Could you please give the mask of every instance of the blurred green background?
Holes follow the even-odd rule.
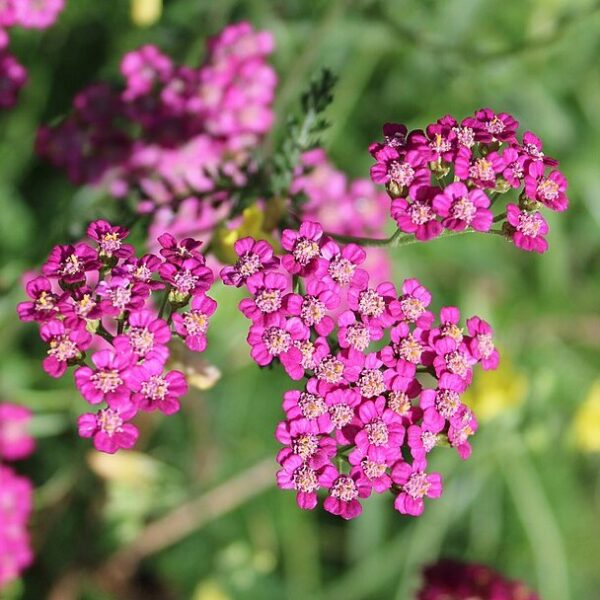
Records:
[[[145,29],[131,22],[129,0],[70,0],[56,27],[44,33],[14,30],[12,50],[29,70],[30,80],[16,108],[0,116],[0,329],[0,398],[33,407],[40,448],[21,468],[38,486],[32,530],[37,558],[18,591],[25,599],[116,598],[97,584],[100,566],[151,521],[258,464],[259,468],[179,518],[188,535],[146,557],[136,570],[126,597],[150,599],[411,599],[423,565],[443,555],[492,565],[536,587],[544,600],[593,600],[600,597],[600,388],[592,386],[600,376],[600,203],[597,196],[600,152],[600,3],[587,0],[411,0],[368,1],[166,0],[160,21]],[[432,465],[446,474],[443,499],[428,503],[424,518],[411,519],[394,512],[388,498],[370,498],[360,519],[347,524],[321,511],[306,513],[297,510],[293,494],[276,491],[271,482],[271,459],[278,447],[273,436],[287,379],[251,365],[244,341],[246,322],[236,310],[237,293],[218,288],[219,311],[212,322],[206,359],[223,373],[215,388],[187,396],[183,416],[145,421],[140,453],[104,460],[90,457],[88,441],[78,441],[73,424],[84,403],[73,390],[70,378],[52,382],[39,367],[43,351],[33,326],[17,323],[14,306],[22,297],[18,280],[23,271],[35,267],[71,226],[93,218],[88,208],[96,193],[72,187],[63,175],[33,156],[36,127],[67,112],[73,93],[96,79],[117,79],[121,54],[144,43],[155,43],[177,60],[196,64],[202,58],[205,37],[242,18],[274,33],[278,45],[272,60],[280,76],[276,107],[280,128],[312,74],[327,65],[340,75],[325,142],[334,163],[353,177],[366,177],[371,160],[366,149],[387,119],[420,127],[449,112],[460,119],[483,105],[511,113],[543,139],[547,154],[558,157],[570,183],[571,208],[565,213],[550,215],[550,251],[543,256],[525,254],[492,236],[468,236],[392,250],[396,278],[417,277],[433,291],[435,308],[452,303],[492,321],[505,360],[499,374],[478,373],[472,399],[482,422],[471,459],[463,464],[454,452],[437,451]],[[234,507],[216,518],[215,511],[229,502]],[[171,531],[169,521],[159,540]]]

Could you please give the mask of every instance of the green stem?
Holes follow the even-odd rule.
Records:
[[[106,330],[101,322],[100,322],[97,329],[95,333],[101,336],[102,337],[107,341],[112,344],[114,339],[112,335]]]
[[[508,213],[504,212],[494,217],[493,222],[496,223],[501,221],[505,219]]]
[[[391,236],[383,239],[373,238],[359,237],[326,233],[330,237],[338,241],[345,243],[354,243],[366,247],[397,247],[409,245],[420,242],[412,235],[402,235],[402,231],[398,230]],[[447,230],[435,239],[451,237],[468,233],[481,233],[471,229],[466,229],[462,231],[453,231]],[[491,230],[486,233],[503,235],[502,230]]]
[[[164,296],[163,296],[159,310],[158,318],[161,319],[163,316],[167,303],[170,291],[171,291],[171,287],[169,284],[165,289]]]

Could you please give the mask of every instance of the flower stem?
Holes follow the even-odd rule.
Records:
[[[407,234],[403,235],[401,231],[397,230],[393,235],[388,238],[381,239],[375,238],[358,237],[346,235],[342,235],[330,233],[325,234],[338,241],[345,243],[354,243],[364,247],[397,247],[409,245],[420,242],[414,235]],[[435,239],[451,237],[468,233],[480,233],[472,229],[467,229],[460,231],[455,231],[447,230]],[[487,233],[503,235],[502,231],[498,230],[491,230]]]
[[[171,289],[171,286],[167,286],[165,289],[164,296],[163,296],[159,310],[158,318],[161,319],[163,316]]]
[[[100,322],[97,329],[95,333],[103,338],[107,341],[112,344],[114,339],[112,335],[106,330],[101,322]]]

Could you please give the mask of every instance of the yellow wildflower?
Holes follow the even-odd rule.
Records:
[[[573,423],[573,429],[576,446],[582,451],[591,453],[600,452],[600,379],[595,381],[589,391],[585,400],[579,407],[575,415]]]
[[[148,27],[153,25],[160,20],[162,12],[162,0],[131,0],[131,19],[134,24],[139,27]]]
[[[472,386],[464,396],[464,400],[473,410],[478,420],[485,422],[493,419],[506,410],[517,406],[522,403],[528,389],[528,383],[524,374],[516,370],[508,358],[503,354],[497,370],[485,372],[482,377],[476,377]]]

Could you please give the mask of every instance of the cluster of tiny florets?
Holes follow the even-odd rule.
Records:
[[[12,467],[3,463],[27,458],[34,451],[35,443],[29,432],[31,417],[30,411],[24,407],[8,403],[0,403],[0,591],[8,584],[19,576],[21,572],[31,564],[33,557],[27,526],[33,503],[32,485],[28,478],[17,474]]]
[[[214,190],[219,175],[224,175],[242,185],[246,178],[241,167],[248,162],[248,150],[270,129],[273,119],[271,107],[276,79],[275,72],[265,59],[273,50],[273,38],[269,32],[256,32],[248,22],[229,26],[208,42],[206,62],[196,68],[176,64],[156,46],[147,45],[126,54],[120,63],[124,83],[119,89],[104,83],[94,83],[75,96],[72,114],[56,126],[42,127],[38,133],[37,151],[58,167],[66,170],[71,180],[79,184],[102,184],[116,197],[123,197],[134,191],[142,191],[140,210],[152,210],[158,205],[165,205]]]
[[[371,286],[368,272],[361,267],[366,257],[363,249],[354,244],[342,245],[327,237],[318,223],[304,222],[298,230],[284,230],[281,240],[284,252],[279,258],[267,242],[246,238],[236,243],[237,263],[222,270],[221,276],[226,285],[245,286],[251,296],[241,301],[240,310],[252,323],[247,339],[253,359],[261,368],[279,361],[292,380],[305,382],[303,389],[287,391],[282,405],[287,417],[277,426],[276,437],[284,446],[276,457],[281,467],[277,477],[280,488],[296,490],[298,505],[305,510],[315,508],[319,488],[328,491],[323,508],[346,519],[358,516],[362,509],[359,500],[373,493],[392,492],[396,509],[403,514],[420,515],[424,508],[424,498],[438,498],[442,491],[441,475],[427,472],[427,455],[438,445],[452,446],[464,460],[472,453],[468,438],[477,430],[477,422],[471,410],[460,399],[472,380],[474,367],[478,362],[485,369],[495,369],[499,359],[488,323],[476,317],[467,320],[466,330],[461,326],[459,309],[450,306],[441,310],[438,323],[429,308],[432,295],[415,279],[406,279],[399,292],[390,281]]]
[[[521,249],[542,253],[547,250],[548,225],[540,210],[543,206],[555,211],[563,211],[569,206],[566,194],[567,180],[556,168],[558,162],[543,153],[541,140],[530,131],[525,132],[521,141],[517,139],[518,120],[506,113],[498,113],[486,108],[459,122],[448,114],[423,130],[409,131],[404,125],[389,123],[383,126],[384,141],[372,144],[369,151],[377,163],[371,167],[371,178],[375,183],[384,184],[392,200],[391,213],[400,230],[423,241],[435,238],[445,230],[462,231],[468,228],[482,232],[489,232],[495,223],[499,224],[496,233],[502,233]],[[503,210],[494,215],[492,209],[504,195],[512,191],[516,200],[507,202]]]
[[[75,367],[74,377],[77,388],[86,401],[100,410],[80,415],[78,422],[80,436],[93,437],[95,448],[111,454],[121,448],[132,448],[138,436],[138,430],[130,421],[138,411],[160,411],[169,416],[180,409],[179,399],[187,393],[188,385],[183,372],[167,369],[169,343],[173,334],[181,338],[189,349],[200,352],[205,349],[208,322],[216,307],[216,302],[205,294],[215,279],[199,250],[200,242],[188,238],[178,242],[167,233],[159,237],[160,255],[148,254],[138,258],[133,247],[125,242],[129,231],[99,219],[88,226],[87,237],[94,242],[55,246],[42,268],[42,274],[26,283],[26,291],[31,300],[18,306],[20,320],[39,322],[41,339],[47,344],[47,355],[43,362],[44,370],[53,377],[62,377],[69,367]],[[155,309],[154,296],[162,294],[161,310]],[[91,362],[87,360],[87,352],[91,352]]]
[[[455,560],[445,559],[424,569],[424,581],[422,587],[417,595],[417,600],[474,600],[478,599],[493,600],[540,600],[540,596],[531,590],[522,582],[507,579],[503,574],[485,565],[463,563]]]
[[[53,25],[64,6],[64,0],[3,0],[0,4],[0,109],[11,108],[17,101],[20,90],[25,84],[27,80],[27,71],[8,50],[10,39],[7,29],[14,27],[20,27],[28,29],[45,29]]]

